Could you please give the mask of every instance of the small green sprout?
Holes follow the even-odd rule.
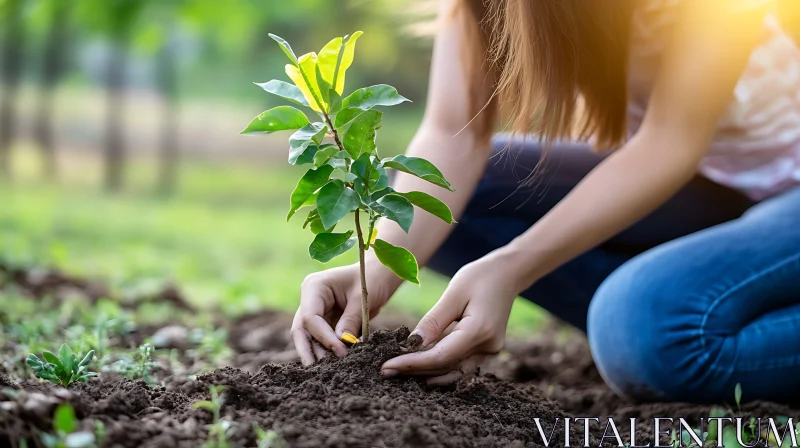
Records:
[[[137,353],[138,359],[133,359],[131,355],[127,355],[110,366],[112,371],[119,373],[128,378],[134,380],[142,379],[149,384],[153,383],[150,374],[150,370],[158,365],[152,359],[152,354],[154,349],[151,344],[145,343],[140,346]]]
[[[212,424],[205,427],[208,430],[209,438],[203,445],[204,448],[228,448],[231,446],[227,439],[228,433],[232,428],[233,422],[221,418],[221,410],[224,404],[224,396],[222,393],[226,387],[220,386],[210,385],[210,390],[211,400],[196,401],[192,406],[193,409],[206,409],[212,413]]]
[[[44,361],[34,354],[30,354],[26,360],[27,364],[33,369],[37,377],[41,378],[62,386],[67,387],[74,382],[85,382],[97,374],[88,370],[88,366],[94,355],[94,351],[90,350],[79,362],[77,356],[67,344],[63,344],[59,350],[57,355],[45,350],[42,354]]]
[[[415,206],[449,223],[455,222],[448,206],[437,198],[421,191],[397,192],[389,184],[388,169],[406,173],[450,191],[455,191],[439,170],[426,159],[402,155],[380,159],[376,142],[376,131],[380,128],[383,114],[377,107],[393,106],[409,101],[388,85],[377,85],[358,89],[343,98],[346,71],[353,64],[356,40],[364,33],[358,31],[351,35],[333,39],[320,50],[319,54],[313,52],[297,57],[288,43],[280,37],[270,34],[290,60],[285,72],[294,84],[276,80],[257,85],[269,93],[310,109],[316,117],[312,123],[305,113],[292,106],[279,106],[261,113],[243,130],[241,134],[267,134],[280,131],[295,131],[290,137],[288,162],[293,165],[311,164],[311,168],[303,175],[291,195],[287,221],[302,207],[310,207],[302,228],[309,227],[315,237],[309,248],[310,258],[326,263],[354,247],[358,247],[362,304],[362,338],[369,338],[369,306],[365,270],[365,251],[373,249],[378,260],[403,280],[418,284],[419,267],[414,255],[406,249],[377,238],[376,221],[383,217],[395,222],[407,233],[414,219]],[[336,226],[352,212],[355,230],[333,232]],[[362,225],[362,212],[367,218]]]
[[[233,354],[228,344],[228,331],[224,328],[218,328],[205,330],[201,329],[195,329],[190,332],[189,339],[191,343],[197,345],[196,349],[191,350],[188,354],[193,357],[206,360],[213,364],[221,364],[228,360]]]
[[[75,432],[78,426],[78,422],[74,410],[71,405],[64,403],[57,407],[53,417],[54,434],[42,434],[41,438],[44,445],[49,448],[91,448],[96,446],[96,439],[94,433],[86,431]]]
[[[253,425],[253,430],[256,435],[257,444],[257,448],[284,448],[287,446],[285,440],[276,432],[272,430],[265,431],[254,422]]]

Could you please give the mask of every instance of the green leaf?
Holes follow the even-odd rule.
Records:
[[[406,193],[397,193],[410,201],[414,205],[438,217],[449,224],[455,223],[451,211],[447,205],[438,199],[426,193],[417,191],[413,191]]]
[[[70,404],[62,403],[56,409],[53,418],[53,422],[54,428],[57,432],[61,432],[65,434],[69,434],[75,430],[77,426],[77,421],[74,410]]]
[[[262,113],[251,121],[249,125],[240,134],[269,133],[286,130],[292,130],[301,129],[309,123],[307,117],[299,110],[290,106],[279,106]]]
[[[351,230],[344,233],[319,233],[315,238],[309,247],[309,255],[315,260],[326,263],[334,258],[352,248],[357,242],[357,238],[352,236],[354,232]]]
[[[342,99],[340,95],[334,90],[330,90],[328,99],[329,103],[328,109],[330,114],[337,114],[342,108]]]
[[[319,167],[326,164],[339,150],[337,146],[331,144],[327,144],[320,147],[320,149],[315,153],[313,162],[315,166]]]
[[[334,120],[334,125],[337,129],[341,130],[346,128],[349,123],[354,119],[364,113],[366,111],[356,108],[344,108],[336,113],[336,116]]]
[[[52,353],[48,351],[46,351],[42,353],[42,354],[45,360],[50,363],[57,367],[63,368],[63,364],[62,363],[57,356]]]
[[[321,218],[318,217],[310,222],[310,229],[313,234],[329,233],[333,231],[336,225],[330,228],[326,228],[323,226]]]
[[[46,369],[45,364],[34,354],[29,354],[26,359],[26,363],[38,374]]]
[[[65,362],[73,352],[72,351],[70,347],[66,344],[62,344],[62,345],[59,349],[57,354],[59,359],[63,362],[62,363],[66,366]]]
[[[370,195],[371,202],[375,202],[384,196],[391,193],[393,193],[396,191],[392,188],[387,186],[387,187],[380,189],[376,189],[376,191]]]
[[[342,137],[342,144],[344,148],[353,159],[357,159],[362,153],[372,154],[375,150],[375,132],[380,126],[383,112],[372,110],[363,113],[357,116],[344,127],[344,134]]]
[[[359,196],[355,191],[349,188],[340,180],[333,180],[321,188],[318,195],[316,203],[319,215],[325,228],[333,227],[336,224],[350,212],[356,210],[360,204]]]
[[[287,221],[291,218],[298,209],[302,207],[308,198],[317,190],[327,183],[331,174],[333,171],[333,167],[326,165],[315,169],[308,170],[299,181],[292,193],[290,197],[290,210],[287,217]]]
[[[290,136],[289,141],[290,144],[289,163],[293,165],[297,164],[298,160],[312,160],[317,150],[313,149],[314,155],[308,156],[301,158],[310,145],[315,143],[319,145],[324,137],[328,127],[323,123],[318,122],[307,124]]]
[[[371,157],[368,153],[364,153],[353,162],[350,168],[350,173],[355,176],[354,183],[355,190],[362,198],[366,198],[368,193],[366,190],[371,182],[370,182],[373,172],[377,182],[377,172],[373,167],[373,163]]]
[[[276,35],[270,33],[268,36],[277,42],[281,48],[290,60],[296,65],[298,64],[298,60],[293,51],[290,45],[282,38]]]
[[[394,245],[377,238],[373,244],[373,248],[377,257],[382,264],[388,267],[400,278],[419,285],[418,275],[419,271],[418,264],[413,254],[404,248]]]
[[[339,37],[332,40],[322,48],[318,56],[318,64],[323,77],[339,94],[343,93],[345,81],[345,76],[346,72],[351,65],[354,59],[354,52],[356,41],[364,32],[358,31],[349,36],[344,38]]]
[[[212,411],[216,408],[215,407],[213,403],[209,401],[204,400],[202,401],[195,401],[192,405],[192,409],[206,409]]]
[[[286,82],[278,80],[271,80],[265,83],[254,83],[267,92],[295,103],[302,106],[310,107],[308,102],[298,87]]]
[[[306,164],[313,163],[315,157],[320,148],[320,146],[312,143],[307,146],[297,157],[294,162],[295,165],[302,165]]]
[[[93,358],[95,353],[94,350],[90,350],[81,361],[80,360],[79,366],[86,366],[90,363]]]
[[[726,448],[744,448],[738,441],[735,427],[731,426],[723,427],[722,434],[722,445]]]
[[[431,163],[424,159],[415,157],[410,157],[403,155],[399,155],[392,158],[382,160],[383,166],[411,174],[415,176],[451,191],[455,191],[450,184],[444,177],[442,173]]]
[[[365,110],[380,106],[393,106],[410,100],[398,94],[398,91],[392,86],[382,84],[369,87],[362,88],[355,91],[342,101],[343,108],[353,108]]]
[[[349,154],[344,151],[338,151],[327,163],[337,169],[346,170],[347,168],[347,160],[350,160]]]
[[[310,225],[310,229],[312,233],[316,234],[323,233],[330,233],[336,226],[329,228],[325,229],[323,225],[316,208],[313,208],[309,213],[303,225],[303,229]]]
[[[77,368],[77,364],[78,362],[75,354],[70,354],[64,362],[64,367],[65,371],[69,374],[72,374]]]
[[[395,193],[391,193],[384,196],[375,203],[370,205],[374,209],[387,218],[398,223],[403,230],[408,233],[414,218],[414,208],[408,199]]]

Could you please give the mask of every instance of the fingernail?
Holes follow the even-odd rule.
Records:
[[[385,369],[381,371],[381,374],[383,378],[391,378],[398,375],[399,371],[394,369]]]
[[[358,342],[358,338],[355,337],[355,336],[348,332],[343,332],[340,337],[340,340],[346,343],[347,344],[352,345]]]
[[[407,339],[408,343],[410,344],[412,348],[417,348],[423,346],[425,340],[424,336],[420,330],[414,330]]]

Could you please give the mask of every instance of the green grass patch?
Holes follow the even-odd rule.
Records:
[[[0,259],[10,263],[37,266],[52,266],[73,274],[107,281],[117,293],[155,289],[167,282],[177,282],[192,303],[202,308],[218,304],[231,315],[267,307],[293,311],[298,304],[300,283],[307,274],[337,265],[357,261],[355,252],[324,265],[308,258],[307,248],[313,237],[297,225],[285,221],[290,190],[298,174],[292,169],[189,163],[183,166],[180,194],[168,199],[153,196],[144,176],[134,176],[127,194],[109,195],[100,193],[92,186],[69,182],[58,186],[44,184],[30,176],[20,176],[13,186],[3,185],[0,192]],[[422,271],[421,286],[405,284],[390,303],[387,310],[420,316],[432,306],[446,286],[446,279],[428,271]],[[529,333],[543,321],[543,312],[521,299],[515,306],[509,328],[514,333]],[[132,173],[147,172],[145,165],[131,167]],[[29,174],[36,170],[20,170]]]

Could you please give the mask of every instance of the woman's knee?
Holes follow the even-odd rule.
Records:
[[[688,370],[681,368],[690,360],[697,341],[693,313],[683,305],[689,300],[686,290],[681,288],[679,279],[664,272],[669,268],[648,257],[637,257],[615,271],[598,289],[590,304],[587,320],[587,333],[593,357],[599,371],[610,387],[621,395],[642,400],[655,399],[675,399],[689,382]]]

